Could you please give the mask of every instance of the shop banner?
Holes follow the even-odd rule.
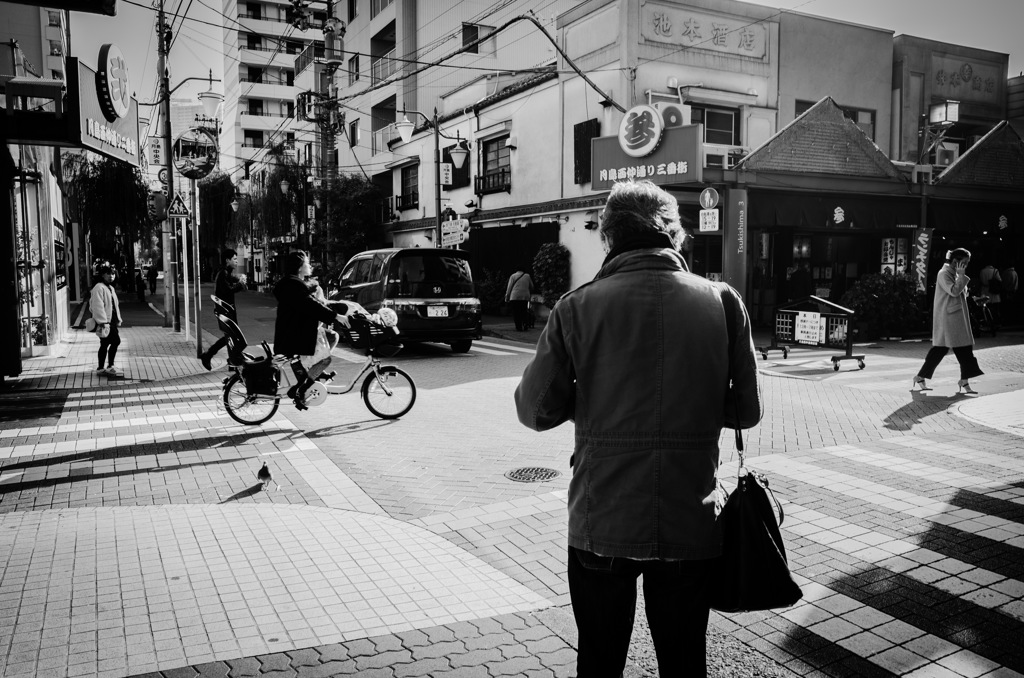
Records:
[[[723,247],[723,261],[724,279],[742,295],[746,295],[747,267],[748,207],[749,209],[747,190],[731,188],[726,190],[726,201],[724,242]]]
[[[913,273],[917,281],[917,289],[922,292],[927,290],[928,276],[928,264],[933,238],[933,228],[921,228],[915,230],[914,244],[912,249],[913,253]]]

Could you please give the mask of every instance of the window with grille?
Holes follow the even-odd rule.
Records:
[[[736,110],[697,106],[691,106],[691,120],[693,124],[704,124],[704,143],[723,145],[740,145],[740,135],[739,126],[740,118]]]
[[[482,142],[480,175],[476,178],[476,194],[483,194],[503,191],[510,192],[511,185],[510,150],[506,143],[509,137],[505,136],[499,138]]]
[[[358,119],[349,123],[349,130],[348,139],[350,148],[359,145],[359,121]]]
[[[401,194],[398,196],[397,205],[398,210],[404,210],[418,207],[418,200],[419,196],[418,185],[418,165],[412,165],[401,168]]]
[[[579,184],[591,182],[592,150],[592,140],[600,135],[600,122],[595,118],[574,125],[574,183]]]
[[[243,146],[248,147],[254,147],[258,148],[263,146],[263,135],[262,131],[244,131],[244,139]]]

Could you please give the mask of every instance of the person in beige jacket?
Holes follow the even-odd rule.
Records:
[[[969,379],[983,375],[973,351],[974,340],[967,305],[967,296],[970,279],[965,273],[972,254],[962,247],[947,252],[945,263],[937,275],[933,306],[933,323],[932,346],[921,369],[914,378],[912,388],[919,386],[922,391],[931,390],[927,387],[926,380],[932,378],[935,369],[951,347],[960,365],[959,391],[969,394],[976,394],[969,384]]]
[[[118,298],[113,285],[115,276],[114,270],[109,264],[99,268],[98,272],[101,278],[92,289],[90,295],[90,312],[96,324],[96,331],[100,339],[97,373],[103,376],[120,377],[124,375],[114,364],[120,340],[118,327],[122,324]]]

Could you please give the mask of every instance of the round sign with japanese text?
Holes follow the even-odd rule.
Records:
[[[664,130],[664,123],[660,114],[654,107],[647,105],[640,105],[627,110],[620,124],[618,136],[619,145],[623,152],[632,157],[644,157],[653,153],[660,143]]]
[[[97,86],[101,107],[109,122],[125,117],[129,112],[131,101],[131,93],[127,66],[126,61],[120,49],[114,45],[109,43],[103,45],[100,49],[97,78]]]
[[[200,127],[193,127],[180,134],[174,142],[172,150],[174,166],[183,177],[190,179],[200,179],[208,175],[217,166],[219,155],[217,139],[210,130]]]

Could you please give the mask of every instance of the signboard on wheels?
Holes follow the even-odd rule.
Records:
[[[824,328],[825,324],[820,313],[812,312],[798,312],[795,319],[794,334],[794,340],[799,343],[815,345],[824,341]]]

